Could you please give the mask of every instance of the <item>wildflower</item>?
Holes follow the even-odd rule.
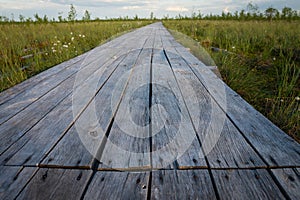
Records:
[[[79,38],[80,37],[83,35],[79,34]]]
[[[300,97],[298,96],[296,97],[295,98],[296,101],[300,101]]]
[[[85,38],[85,35],[82,35],[82,38]]]
[[[68,45],[64,44],[66,45],[63,45],[64,48],[68,48]]]
[[[57,43],[52,44],[55,46],[57,46]]]
[[[73,38],[72,36],[71,41],[74,41],[74,37]]]
[[[73,35],[73,32],[70,32],[71,35]]]
[[[57,39],[57,36],[53,37],[56,39]]]
[[[233,46],[232,45],[232,49],[235,49],[237,47]]]
[[[72,43],[68,43],[69,47],[71,44]]]
[[[57,43],[61,43],[62,42],[58,40]]]
[[[46,55],[48,55],[47,51],[45,54]]]
[[[54,49],[51,51],[54,53],[57,51]]]
[[[282,99],[279,101],[284,102],[284,100]]]
[[[273,60],[276,61],[276,59],[277,58],[273,57]]]

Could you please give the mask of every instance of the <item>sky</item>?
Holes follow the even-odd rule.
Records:
[[[81,19],[85,10],[88,10],[91,14],[92,19],[97,18],[108,18],[123,17],[127,16],[132,17],[136,15],[140,17],[150,17],[150,13],[153,12],[154,16],[161,18],[165,16],[173,17],[179,14],[184,15],[191,16],[192,12],[198,13],[199,11],[203,14],[221,14],[222,11],[227,12],[233,12],[237,10],[245,9],[248,3],[251,2],[259,6],[260,10],[264,10],[271,6],[280,10],[285,6],[293,8],[295,10],[300,10],[300,0],[220,0],[154,0],[150,1],[144,0],[0,0],[0,15],[5,16],[10,18],[14,17],[14,20],[18,20],[20,13],[26,17],[32,17],[36,12],[40,16],[46,15],[50,18],[57,18],[60,14],[64,17],[66,17],[70,8],[70,3],[74,5],[78,15],[77,19]]]

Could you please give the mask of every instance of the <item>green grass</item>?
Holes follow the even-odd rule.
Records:
[[[236,91],[251,104],[287,133],[299,141],[300,141],[300,58],[300,22],[275,21],[271,22],[263,21],[238,21],[174,20],[164,21],[164,24],[167,28],[181,32],[189,36],[208,51],[218,67],[224,80],[230,87]],[[212,52],[210,47],[216,47],[227,51]]]
[[[19,83],[32,76],[48,68],[85,52],[97,46],[114,35],[140,27],[150,23],[152,21],[97,21],[99,22],[51,23],[6,23],[0,24],[0,92]]]

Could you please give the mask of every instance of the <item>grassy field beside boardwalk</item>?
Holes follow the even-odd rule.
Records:
[[[293,21],[289,22],[284,20],[274,21],[246,21],[198,20],[165,20],[164,24],[167,28],[181,32],[189,36],[208,51],[218,67],[224,80],[230,87],[236,91],[251,104],[287,133],[299,141],[300,141],[300,44],[300,25],[299,21]]]
[[[117,34],[137,28],[145,25],[151,23],[150,19],[147,21],[107,21],[73,22],[55,23],[57,22],[47,23],[4,23],[0,24],[0,92],[46,69],[59,63],[81,54],[97,46],[111,37]]]

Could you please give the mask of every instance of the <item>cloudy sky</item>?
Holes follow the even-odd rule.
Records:
[[[198,13],[199,9],[203,14],[207,14],[211,13],[215,14],[219,14],[223,11],[232,12],[243,9],[251,0],[154,0],[150,1],[142,0],[0,0],[0,15],[10,17],[12,12],[16,21],[19,15],[21,14],[27,17],[32,17],[36,12],[41,16],[46,15],[51,18],[56,17],[57,19],[58,13],[62,13],[63,16],[66,17],[70,7],[70,3],[74,5],[78,14],[78,18],[81,18],[85,9],[91,12],[93,18],[100,17],[98,18],[127,16],[131,17],[137,14],[139,17],[149,17],[151,12],[153,12],[155,16],[160,18],[168,15],[172,17],[181,14],[190,16],[193,11]],[[274,7],[281,10],[285,5],[296,10],[300,10],[300,0],[252,0],[253,3],[257,4],[261,10],[263,10],[270,6]]]

